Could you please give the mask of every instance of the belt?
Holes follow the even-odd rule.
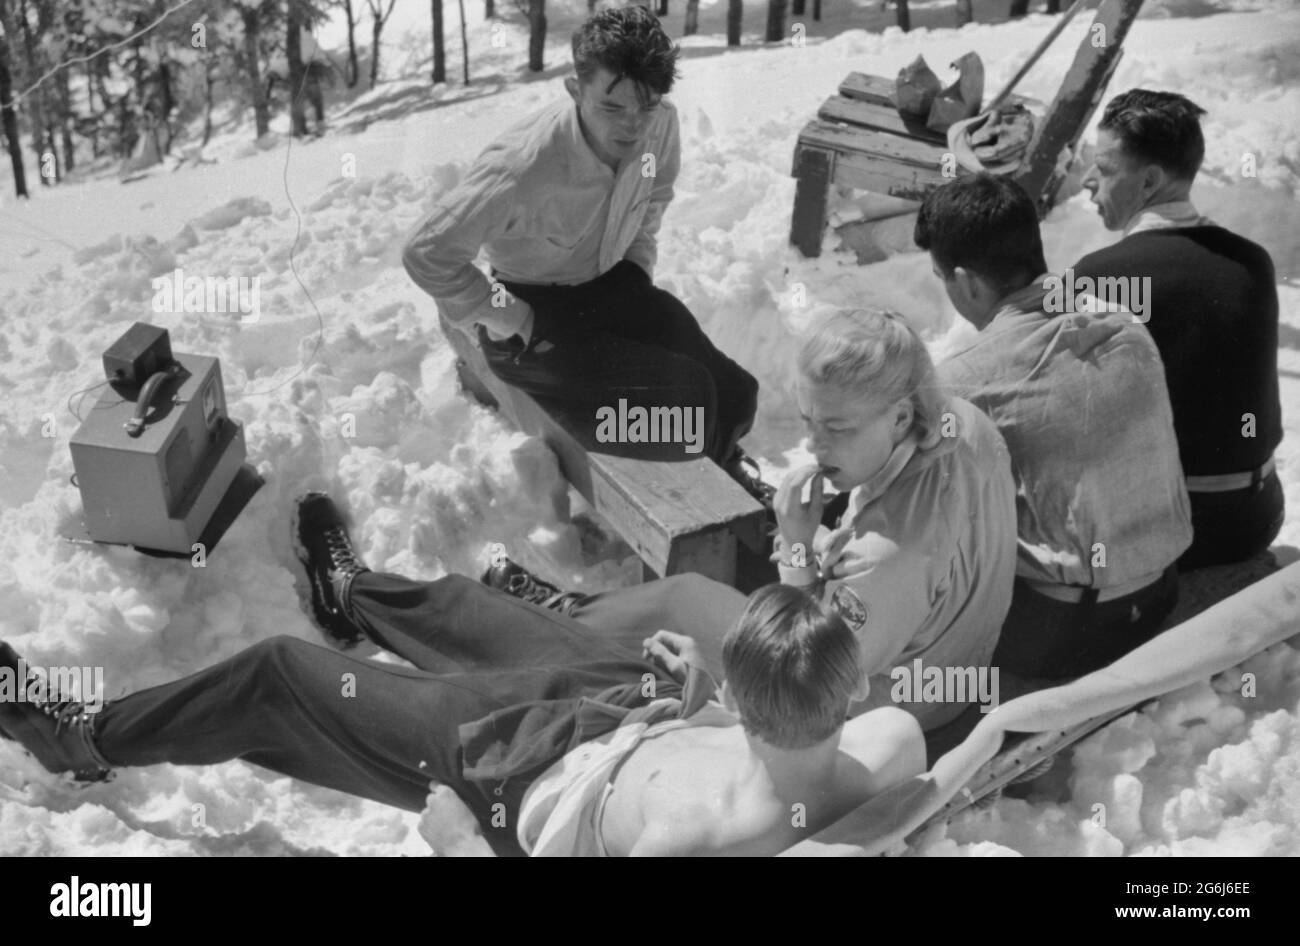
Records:
[[[1017,576],[1018,580],[1023,582],[1034,591],[1046,597],[1066,603],[1080,603],[1087,595],[1094,594],[1096,603],[1104,603],[1136,593],[1160,581],[1168,569],[1163,569],[1158,572],[1150,573],[1120,584],[1100,589],[1083,586],[1062,584]]]
[[[1205,476],[1186,476],[1186,487],[1189,492],[1208,493],[1228,492],[1261,487],[1262,481],[1271,475],[1275,469],[1275,459],[1271,456],[1260,468],[1241,473]]]

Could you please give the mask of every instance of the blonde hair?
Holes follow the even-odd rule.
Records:
[[[940,427],[947,400],[938,383],[932,360],[922,339],[901,315],[885,310],[841,309],[817,318],[800,336],[796,363],[801,374],[812,383],[836,387],[848,393],[889,403],[908,398],[913,408],[912,431],[922,449],[934,446],[941,437]]]

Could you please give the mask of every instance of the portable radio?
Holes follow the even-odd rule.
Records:
[[[172,352],[167,330],[138,321],[104,353],[103,361],[109,387],[87,413],[70,441],[76,483],[82,496],[85,532],[92,541],[135,546],[141,550],[190,555],[223,504],[236,506],[220,530],[232,520],[251,494],[229,497],[246,455],[243,427],[228,417],[220,365],[215,357]]]

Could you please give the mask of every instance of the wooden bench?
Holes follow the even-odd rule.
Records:
[[[800,133],[795,150],[792,173],[797,180],[790,239],[805,257],[819,257],[827,216],[827,197],[832,183],[919,203],[931,190],[969,172],[944,159],[949,152],[946,137],[897,112],[894,80],[852,72]],[[1085,36],[1053,102],[1042,116],[1036,116],[1036,128],[1019,171],[1014,176],[1037,201],[1041,216],[1051,207],[1065,174],[1060,158],[1064,150],[1074,151],[1122,55],[1122,42],[1143,0],[1102,0],[1089,32]],[[1099,48],[1090,41],[1097,34],[1108,38]],[[1011,95],[1009,102],[1026,101]]]
[[[738,542],[755,551],[761,547],[764,510],[758,502],[710,460],[701,456],[678,462],[651,461],[608,455],[594,439],[594,418],[578,418],[547,409],[525,393],[502,382],[491,371],[473,339],[442,321],[442,328],[458,358],[457,367],[462,383],[478,400],[501,411],[520,430],[540,437],[556,453],[564,476],[643,560],[646,579],[694,571],[732,586],[737,581]]]

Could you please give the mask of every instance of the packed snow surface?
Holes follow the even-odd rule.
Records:
[[[290,142],[276,134],[254,147],[247,127],[211,142],[204,162],[122,184],[111,178],[44,190],[16,205],[4,180],[0,223],[0,634],[35,663],[103,665],[110,697],[195,671],[275,633],[320,640],[299,606],[287,525],[292,497],[310,487],[328,488],[352,515],[357,547],[373,567],[431,579],[450,572],[477,574],[490,542],[569,587],[596,589],[635,582],[639,571],[627,548],[591,526],[592,514],[568,490],[549,451],[462,396],[432,302],[410,282],[399,261],[405,235],[487,143],[519,117],[564,93],[561,68],[526,82],[496,71],[473,86],[421,94],[418,108],[384,105],[416,80],[389,81],[354,104],[323,139]],[[892,307],[910,316],[940,359],[966,331],[919,253],[860,267],[831,234],[822,258],[804,261],[788,244],[793,144],[800,128],[849,70],[891,76],[922,52],[937,70],[972,48],[985,59],[990,90],[1008,80],[1055,19],[1037,15],[998,25],[876,33],[853,29],[795,44],[727,51],[716,34],[689,38],[674,99],[683,121],[683,172],[661,233],[657,281],[686,301],[718,344],[760,378],[763,390],[757,427],[747,444],[773,479],[804,456],[790,395],[789,337],[820,308],[845,305]],[[1005,801],[926,836],[916,850],[932,855],[1043,854],[1300,854],[1300,652],[1284,643],[1224,674],[1172,694],[1086,740],[1074,753],[1072,775],[1049,796]],[[1156,3],[1134,27],[1109,92],[1140,86],[1178,90],[1206,108],[1207,159],[1194,196],[1204,213],[1268,247],[1277,266],[1282,313],[1280,360],[1286,437],[1278,456],[1290,517],[1276,545],[1284,562],[1296,558],[1300,532],[1300,8],[1278,3]],[[233,416],[245,425],[249,457],[267,482],[203,567],[59,539],[80,508],[67,441],[97,393],[101,352],[136,319],[167,327],[175,350],[219,356]],[[243,764],[125,770],[111,783],[80,788],[48,774],[9,743],[0,744],[0,854],[427,854],[414,815],[304,784]],[[176,271],[203,277],[260,276],[259,319],[152,310],[153,279]],[[1059,269],[1112,238],[1077,192],[1043,226],[1050,266]],[[1074,22],[1017,91],[1049,102],[1091,17]],[[554,24],[548,63],[566,56]],[[848,219],[855,199],[840,194],[833,209]],[[1255,674],[1256,695],[1242,695],[1242,674]],[[722,12],[706,3],[705,31]]]

